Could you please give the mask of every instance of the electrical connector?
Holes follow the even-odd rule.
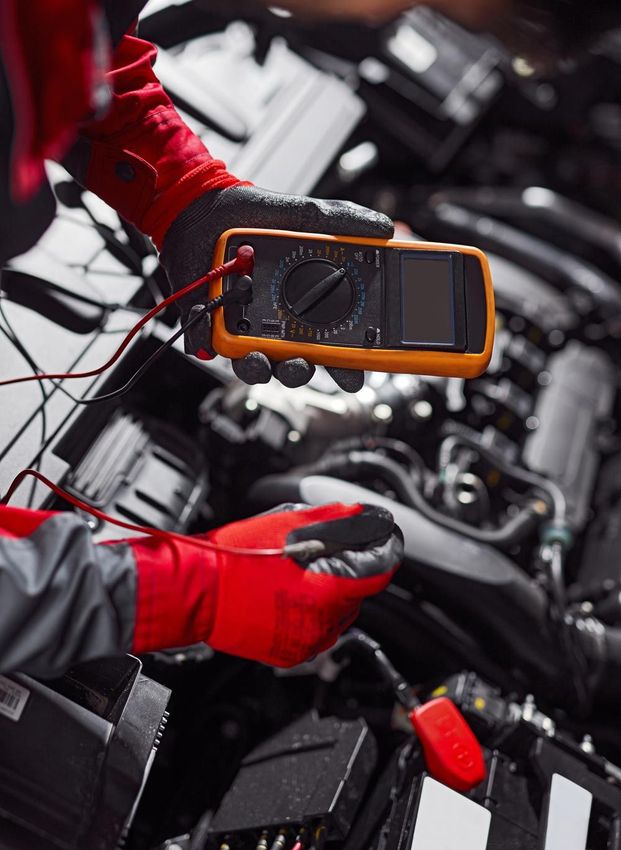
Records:
[[[222,297],[224,306],[233,303],[244,305],[251,303],[252,297],[253,279],[248,275],[242,275],[234,283],[232,288],[223,293]]]

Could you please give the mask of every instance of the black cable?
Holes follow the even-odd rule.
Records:
[[[220,306],[222,302],[221,296],[205,306],[203,310],[196,311],[188,321],[181,326],[179,330],[153,352],[124,385],[113,391],[98,396],[82,399],[76,397],[58,382],[52,381],[53,385],[62,392],[74,403],[80,405],[89,405],[120,398],[128,393],[148,370],[186,331],[200,320],[206,310],[210,312]],[[38,375],[42,370],[35,365]]]
[[[120,398],[127,394],[148,370],[165,352],[171,348],[174,344],[186,331],[200,320],[203,316],[204,310],[196,312],[186,323],[165,342],[155,350],[122,387],[108,393],[93,397],[84,399],[72,398],[76,404],[87,405],[108,401]]]
[[[545,551],[542,560],[547,569],[550,597],[550,618],[557,631],[560,644],[566,657],[576,697],[580,708],[585,712],[590,705],[591,695],[587,684],[589,679],[587,662],[581,650],[575,631],[566,618],[567,603],[564,576],[564,553],[563,548],[559,543],[555,543]]]
[[[23,358],[33,371],[34,373],[39,374],[42,372],[30,354],[20,341],[4,309],[0,295],[0,314],[6,326],[6,329],[0,325],[0,330]],[[44,446],[47,439],[47,419],[46,406],[49,396],[42,382],[38,382],[42,397],[42,404],[40,408],[41,430],[40,448],[38,453],[34,462],[34,469],[40,470],[42,458],[41,450]],[[34,495],[37,485],[37,480],[33,479],[26,507],[31,508],[33,503]]]
[[[12,335],[11,341],[32,369],[34,374],[44,374],[44,370],[36,364],[32,356],[20,340],[16,332],[7,317],[2,305],[2,295],[0,292],[0,315],[4,320]],[[74,403],[82,403],[77,399],[58,381],[51,380],[50,383],[67,397]],[[51,395],[45,388],[44,381],[39,381],[38,384],[47,403]],[[37,486],[35,481],[33,486]]]
[[[362,630],[356,629],[350,629],[338,642],[332,653],[334,660],[338,662],[349,650],[361,649],[371,661],[390,687],[398,701],[406,710],[410,711],[420,705],[409,684],[397,670],[382,649],[381,645]]]
[[[378,448],[391,452],[399,456],[407,466],[417,469],[421,467],[422,463],[422,458],[405,442],[396,438],[370,435],[343,439],[336,442],[331,449],[331,453],[335,453],[344,452],[361,449],[367,451],[374,451]]]
[[[545,514],[540,512],[538,500],[530,502],[502,526],[496,529],[480,529],[443,514],[428,503],[416,480],[411,476],[396,462],[369,452],[351,452],[347,454],[329,456],[311,467],[313,472],[321,474],[337,474],[347,479],[355,478],[363,471],[372,473],[389,483],[403,503],[418,511],[434,523],[456,533],[483,543],[507,549],[518,543],[545,518]]]
[[[100,309],[106,312],[112,312],[119,310],[144,315],[146,310],[135,306],[118,302],[107,302],[103,300],[91,297],[78,292],[71,291],[51,281],[45,281],[36,275],[26,272],[11,268],[4,269],[4,275],[7,279],[8,286],[6,290],[7,296],[12,301],[11,293],[12,283],[19,286],[20,278],[29,279],[45,283],[45,287],[51,291],[56,292],[65,297],[71,300],[86,304]]]

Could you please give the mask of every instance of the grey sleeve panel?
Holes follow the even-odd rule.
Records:
[[[92,658],[123,653],[131,649],[135,616],[136,570],[132,549],[125,543],[103,546],[94,544],[90,531],[77,515],[67,512],[50,518],[28,537],[13,539],[0,537],[0,672],[19,671],[43,678],[59,676],[70,666]]]

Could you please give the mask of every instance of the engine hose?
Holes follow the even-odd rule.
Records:
[[[474,450],[504,474],[514,479],[543,491],[550,498],[553,510],[549,528],[557,531],[559,539],[553,535],[544,542],[551,543],[558,542],[567,547],[571,544],[571,534],[567,520],[567,500],[561,488],[554,482],[538,474],[525,469],[508,461],[495,451],[481,445],[481,438],[477,433],[466,427],[461,427],[449,436],[450,445],[455,446],[461,444]],[[446,453],[441,451],[442,462],[445,462]]]
[[[603,627],[595,621],[600,631],[599,637],[604,646],[598,646],[593,636],[584,646],[585,653],[590,664],[599,664],[600,670],[597,683],[597,688],[599,696],[613,704],[616,708],[621,698],[621,629],[613,627]],[[584,638],[584,630],[581,630],[580,638]]]
[[[345,454],[330,455],[312,467],[312,473],[337,475],[348,480],[355,480],[362,473],[375,474],[389,484],[405,504],[415,509],[433,522],[457,533],[483,543],[505,549],[511,548],[521,541],[540,524],[546,516],[548,508],[540,499],[533,499],[513,517],[498,529],[479,529],[443,514],[430,506],[414,479],[396,462],[370,452],[359,452],[353,451]]]
[[[337,454],[360,450],[368,452],[372,452],[378,448],[392,452],[399,455],[407,465],[419,469],[423,469],[423,462],[420,456],[410,445],[403,441],[396,438],[371,435],[347,438],[337,441],[331,449],[331,453]]]
[[[558,542],[548,547],[542,547],[541,564],[546,568],[550,602],[550,620],[554,627],[567,665],[567,672],[571,679],[578,708],[584,713],[588,712],[591,702],[592,691],[589,681],[589,671],[585,656],[572,623],[567,617],[567,602],[564,575],[564,549]]]

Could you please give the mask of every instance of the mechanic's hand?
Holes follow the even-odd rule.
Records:
[[[221,234],[231,228],[261,228],[378,238],[391,238],[394,224],[385,216],[347,201],[313,199],[304,196],[284,195],[250,186],[238,185],[231,188],[207,193],[195,201],[177,217],[167,232],[160,257],[175,292],[206,273],[211,269],[215,245]],[[273,375],[288,387],[301,386],[309,381],[315,370],[314,366],[299,358],[278,363],[271,362],[263,353],[254,352],[232,364],[238,378],[249,384],[267,383]],[[353,370],[329,369],[330,374],[343,390],[354,392],[361,388],[364,378],[363,373]],[[194,293],[181,301],[182,321],[186,318],[192,306],[205,298],[204,294]],[[188,353],[199,354],[199,347],[193,343]]]
[[[403,538],[390,513],[380,507],[334,504],[320,507],[282,506],[272,512],[222,527],[206,535],[206,539],[223,547],[220,552],[174,543],[179,562],[173,566],[169,544],[158,540],[131,542],[138,567],[138,592],[134,651],[142,652],[161,647],[204,641],[214,649],[264,663],[284,667],[293,666],[332,646],[340,634],[356,619],[362,600],[385,589],[403,556]],[[161,593],[154,594],[149,575],[157,561],[161,564],[155,572]],[[276,550],[277,554],[261,554],[262,550]]]

